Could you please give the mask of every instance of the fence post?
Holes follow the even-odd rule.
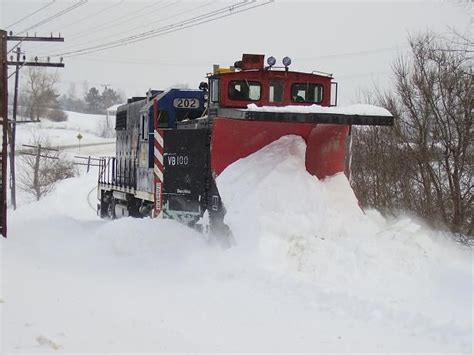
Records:
[[[39,174],[40,164],[41,148],[41,144],[38,144],[38,147],[35,162],[34,168],[33,187],[35,189],[37,201],[38,200],[40,199],[40,191],[38,186],[39,184]]]

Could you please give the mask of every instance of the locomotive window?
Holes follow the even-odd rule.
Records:
[[[258,82],[243,80],[238,80],[229,82],[228,91],[229,98],[233,100],[237,100],[256,101],[260,99],[261,93],[261,84]]]
[[[219,102],[219,80],[217,79],[211,79],[210,84],[210,92],[211,102]]]
[[[182,110],[177,112],[176,113],[176,118],[177,122],[180,122],[184,120],[190,120],[195,119],[201,117],[202,113],[202,110],[188,110],[186,111]]]
[[[158,127],[161,128],[167,128],[169,123],[169,116],[167,111],[159,111],[158,116]]]
[[[269,102],[283,102],[284,82],[280,80],[272,80],[271,82],[270,80],[269,93]]]
[[[315,103],[318,104],[322,102],[323,96],[323,89],[322,85],[318,84],[308,83],[298,83],[292,85],[291,92],[291,98],[293,102]]]
[[[148,139],[148,135],[146,131],[147,121],[146,123],[146,118],[145,114],[142,114],[141,118],[141,138],[142,140],[146,140]]]
[[[127,112],[128,111],[124,110],[116,113],[116,130],[122,130],[126,129],[127,125]]]

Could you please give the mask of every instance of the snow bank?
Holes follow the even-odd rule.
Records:
[[[236,246],[224,250],[206,240],[202,235],[171,220],[132,219],[102,220],[95,215],[96,171],[61,182],[51,194],[39,201],[9,212],[9,240],[0,239],[2,278],[0,301],[2,324],[1,353],[40,353],[277,352],[472,352],[472,253],[461,249],[408,218],[387,221],[374,211],[362,212],[343,174],[319,182],[304,169],[304,143],[300,137],[288,136],[252,155],[233,164],[220,175],[217,182],[228,211],[226,220],[233,230]]]
[[[60,129],[85,132],[96,134],[98,130],[98,122],[102,121],[106,119],[106,115],[94,114],[86,114],[75,112],[70,111],[66,111],[68,118],[66,121],[60,122],[56,122],[45,119],[42,120],[39,124],[41,128]],[[115,117],[113,116],[109,119],[111,119],[111,126],[114,127],[115,125]]]
[[[364,214],[360,208],[346,177],[342,174],[320,181],[305,170],[305,141],[299,136],[286,136],[248,157],[235,162],[218,177],[217,183],[227,210],[226,221],[234,233],[235,240],[239,247],[258,255],[258,259],[266,267],[283,273],[294,272],[327,292],[343,294],[381,304],[398,312],[405,312],[413,316],[434,317],[437,322],[456,325],[461,329],[472,329],[471,319],[466,314],[466,310],[472,310],[472,293],[468,284],[457,284],[458,293],[446,290],[445,283],[453,284],[448,275],[457,275],[456,278],[472,281],[469,253],[460,250],[441,235],[422,227],[408,218],[389,222],[373,211]],[[438,298],[441,294],[450,296],[445,298]]]
[[[80,133],[82,137],[81,141],[81,145],[115,142],[115,138],[106,138],[100,137],[100,132],[106,121],[106,116],[102,115],[85,114],[67,111],[68,117],[68,121],[58,122],[51,121],[47,119],[43,119],[39,122],[22,124],[17,126],[17,134],[16,145],[19,149],[23,149],[22,144],[32,144],[37,138],[47,138],[53,146],[75,145],[79,146],[79,142],[76,136]],[[113,131],[115,126],[115,118],[113,115],[110,119],[109,125]]]
[[[358,104],[345,107],[326,107],[314,104],[309,106],[293,105],[279,107],[275,106],[258,106],[254,104],[249,104],[246,110],[253,111],[276,112],[307,113],[328,113],[348,115],[358,115],[381,116],[392,116],[390,112],[384,108],[372,105],[364,104]]]

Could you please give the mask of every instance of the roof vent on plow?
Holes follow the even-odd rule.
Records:
[[[242,59],[241,61],[236,61],[234,65],[234,67],[242,70],[260,70],[264,68],[264,55],[256,54],[243,54]]]

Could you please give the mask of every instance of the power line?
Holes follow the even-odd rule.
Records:
[[[23,30],[16,33],[16,35],[29,31],[39,26],[43,25],[52,21],[70,12],[87,3],[89,1],[87,0],[79,0],[79,1],[71,6],[68,7],[47,18],[42,20],[35,24]]]
[[[63,30],[74,25],[81,22],[86,21],[99,15],[107,11],[110,11],[111,9],[121,5],[126,1],[124,0],[120,0],[119,2],[106,7],[99,11],[92,13],[94,14],[87,15],[73,22],[67,24],[63,26],[62,25],[60,30],[65,31]]]
[[[97,26],[90,28],[88,28],[86,33],[83,31],[77,32],[67,37],[70,41],[78,38],[86,38],[92,36],[96,36],[98,30],[103,30],[119,26],[122,26],[126,23],[143,16],[144,15],[140,14],[143,10],[150,12],[150,9],[154,7],[162,5],[163,0],[161,0],[156,3],[142,7],[137,10],[127,14],[126,16],[122,16],[118,18],[115,18],[108,22],[102,23]],[[67,46],[63,49],[68,50],[84,44],[90,45],[91,43],[95,43],[101,40],[94,40],[83,43],[75,44],[72,46]],[[178,2],[175,0],[174,2],[162,6],[160,11],[176,4]],[[138,15],[131,17],[130,16],[136,14]],[[108,36],[107,38],[112,36]]]
[[[56,2],[56,0],[52,0],[51,2],[43,6],[37,10],[21,18],[15,22],[10,24],[5,27],[8,28],[9,28],[25,20],[43,10],[50,6]]]
[[[110,21],[101,23],[97,26],[92,27],[87,29],[87,32],[81,31],[72,34],[68,36],[69,40],[78,39],[76,38],[92,36],[96,34],[97,30],[102,30],[118,26],[128,22],[143,15],[133,16],[131,19],[130,16],[141,13],[145,10],[148,11],[156,6],[160,6],[163,0],[157,0],[153,5],[147,4],[147,5],[129,13],[125,16],[121,16]]]
[[[214,1],[209,1],[207,3],[193,7],[189,9],[168,16],[164,16],[154,21],[141,25],[128,29],[124,31],[103,37],[93,40],[83,44],[90,44],[99,42],[117,36],[125,34],[130,33],[135,30],[142,28],[147,27],[154,24],[163,22],[164,20],[167,21],[172,19],[194,11],[207,7],[216,2]],[[64,48],[66,50],[77,47],[82,43]],[[130,19],[125,22],[128,22],[132,19]],[[120,23],[121,26],[124,23]],[[174,5],[173,3],[169,5]],[[114,27],[116,26],[111,26]]]
[[[139,60],[127,58],[107,57],[82,56],[80,57],[69,57],[71,61],[77,60],[82,61],[101,62],[110,63],[125,64],[144,65],[157,66],[155,65],[163,66],[182,67],[197,66],[208,65],[209,63],[208,61],[196,62],[191,62],[187,61],[179,62],[174,61],[170,62],[164,61],[158,60],[160,59],[147,61],[145,60]]]
[[[160,18],[155,21],[147,23],[148,24],[138,26],[130,29],[126,31],[121,32],[115,35],[125,34],[124,33],[133,31],[137,29],[142,28],[155,24],[162,22],[164,20],[169,20],[197,10],[207,7],[212,4],[216,2],[214,1],[210,1],[205,3],[180,12],[170,16],[164,16]],[[110,37],[112,36],[107,36]]]
[[[105,48],[97,48],[89,51],[83,54],[96,52],[117,47],[139,42],[149,39],[162,36],[179,31],[197,26],[203,24],[215,21],[219,19],[235,15],[239,13],[248,11],[252,9],[260,7],[269,4],[275,0],[268,0],[267,2],[249,7],[241,10],[235,11],[231,13],[218,16],[205,20],[197,21],[197,23],[195,19],[192,23],[185,25],[180,23],[177,28],[174,28],[170,30],[164,30],[159,32],[155,32],[152,34],[145,37],[139,37],[135,39],[109,46]],[[81,53],[67,55],[67,57],[82,55]]]
[[[202,15],[196,16],[186,20],[180,21],[171,25],[165,26],[152,30],[117,40],[69,52],[54,54],[54,56],[62,56],[67,57],[81,55],[100,51],[121,46],[146,40],[152,38],[161,36],[210,22],[226,17],[232,16],[242,12],[248,11],[252,9],[266,5],[273,2],[273,0],[269,0],[249,7],[248,1],[243,1],[235,5],[227,6],[218,10],[215,10]],[[255,4],[255,0],[251,2]],[[242,6],[244,8],[239,10]]]

